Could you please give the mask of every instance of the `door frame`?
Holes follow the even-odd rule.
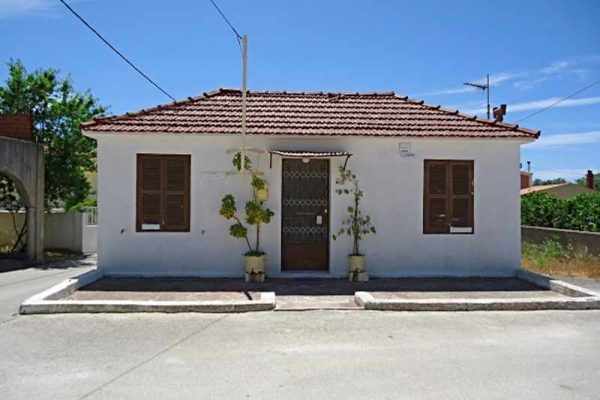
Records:
[[[284,227],[283,211],[284,189],[284,160],[289,159],[299,159],[296,157],[281,157],[280,176],[280,185],[281,189],[279,198],[280,206],[280,273],[289,274],[299,273],[314,274],[316,275],[331,272],[331,229],[332,199],[331,182],[332,174],[331,169],[332,167],[331,158],[313,158],[327,161],[327,168],[328,172],[327,183],[327,196],[328,204],[326,218],[328,233],[326,241],[326,268],[319,270],[287,270],[285,264],[285,244],[283,231]]]

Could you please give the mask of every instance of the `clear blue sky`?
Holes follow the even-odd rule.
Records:
[[[465,90],[463,82],[480,80],[488,71],[492,76],[492,103],[508,103],[508,122],[514,121],[600,78],[600,1],[423,1],[248,1],[218,0],[221,7],[240,31],[250,36],[250,89],[269,89],[343,91],[393,91],[483,116],[483,93]],[[71,0],[71,5],[112,42],[177,99],[191,96],[220,87],[238,87],[240,82],[239,50],[232,34],[207,0],[144,1],[140,0]],[[167,98],[144,81],[96,38],[56,0],[0,0],[0,61],[18,57],[29,69],[54,67],[71,76],[77,88],[88,89],[115,114],[167,102]],[[600,84],[557,107],[524,121],[522,125],[543,131],[543,137],[537,144],[523,148],[522,159],[532,161],[536,177],[546,178],[559,176],[574,179],[590,168],[600,172]],[[6,79],[6,66],[0,66],[0,80]]]

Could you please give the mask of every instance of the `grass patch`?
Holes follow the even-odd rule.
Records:
[[[553,240],[548,240],[540,244],[524,242],[522,249],[522,266],[532,271],[551,275],[577,277],[600,278],[600,257],[593,256],[584,251],[577,251],[571,246],[564,246],[560,242]]]

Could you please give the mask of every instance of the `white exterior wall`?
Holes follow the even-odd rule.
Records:
[[[411,139],[387,138],[285,138],[249,136],[248,141],[254,148],[271,149],[329,151],[348,151],[354,154],[347,165],[358,175],[366,196],[363,202],[364,210],[372,216],[378,232],[362,243],[362,249],[367,255],[367,265],[371,276],[511,276],[520,265],[519,141],[507,140]],[[228,235],[229,222],[219,216],[220,200],[225,193],[235,193],[240,208],[249,193],[247,180],[239,176],[225,176],[220,172],[232,170],[231,156],[226,150],[240,145],[240,136],[137,135],[119,136],[101,134],[95,136],[98,140],[99,266],[110,274],[241,277],[245,243]],[[191,154],[191,231],[187,233],[136,232],[136,153]],[[471,235],[423,235],[423,191],[424,159],[475,160],[475,233]],[[281,232],[281,159],[274,155],[272,170],[267,155],[260,158],[260,165],[270,186],[270,198],[267,205],[276,213],[272,223],[263,228],[261,240],[267,255],[267,275],[280,276]],[[330,241],[330,276],[346,275],[346,257],[352,247],[348,237]],[[336,231],[347,206],[346,199],[335,195],[335,174],[343,159],[332,159],[330,226],[331,233]],[[401,158],[398,148],[399,142],[411,142],[412,158]]]

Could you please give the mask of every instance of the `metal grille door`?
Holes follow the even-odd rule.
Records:
[[[307,162],[300,159],[283,159],[282,206],[282,269],[286,271],[306,271],[310,270],[323,271],[328,270],[329,242],[329,160],[312,159]]]

